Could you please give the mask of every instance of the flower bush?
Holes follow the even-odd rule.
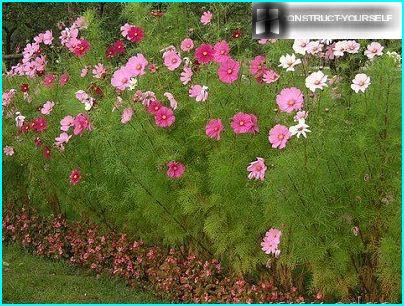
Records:
[[[180,4],[172,4],[161,14],[150,14],[148,4],[126,4],[122,17],[125,21],[114,37],[104,37],[103,23],[90,11],[57,34],[46,30],[25,47],[22,61],[3,76],[4,189],[5,201],[31,203],[43,214],[62,214],[70,220],[91,220],[105,227],[137,236],[143,241],[171,246],[185,245],[199,254],[212,254],[236,273],[257,279],[268,269],[282,287],[290,291],[294,283],[301,290],[311,290],[332,299],[350,299],[359,297],[367,301],[396,301],[400,299],[401,276],[400,147],[400,67],[396,56],[390,55],[401,47],[394,41],[265,40],[251,41],[247,25],[238,24],[222,30],[225,5],[196,13],[187,10]],[[124,258],[118,259],[120,273],[132,273],[132,265]],[[175,274],[172,263],[168,262],[151,277],[159,278],[160,273]],[[50,238],[56,246],[51,253],[59,253],[64,237],[57,235]],[[47,53],[58,54],[53,62],[47,60]],[[173,285],[172,281],[165,279],[160,288]],[[104,256],[98,250],[86,256]],[[197,300],[176,296],[181,300]],[[179,13],[185,18],[178,22]]]

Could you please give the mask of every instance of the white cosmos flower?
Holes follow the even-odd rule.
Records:
[[[288,71],[293,71],[295,70],[294,67],[295,66],[301,63],[301,60],[296,58],[295,54],[290,55],[288,54],[281,56],[280,61],[280,65],[277,66],[287,69],[285,70]]]
[[[130,86],[129,84],[129,90],[133,90],[137,87],[138,83],[138,82],[137,78],[131,78],[129,82]]]
[[[288,129],[292,136],[296,135],[299,139],[302,134],[306,139],[307,137],[306,133],[311,132],[308,128],[310,127],[306,124],[304,119],[300,119],[297,125],[292,126]]]
[[[293,46],[293,50],[298,54],[305,55],[305,54],[307,50],[307,45],[309,44],[310,40],[308,39],[295,39],[294,42]]]
[[[16,116],[17,115],[15,119],[16,123],[16,126],[19,128],[21,128],[25,120],[25,116],[23,116],[20,112],[16,112]]]
[[[313,93],[317,89],[321,89],[321,91],[324,87],[329,86],[326,84],[327,80],[327,76],[321,71],[316,71],[318,72],[314,72],[307,77],[305,81],[305,83],[306,87],[310,89]]]
[[[360,91],[364,92],[371,83],[370,81],[370,77],[365,74],[361,73],[362,74],[357,74],[355,77],[352,81],[351,88],[357,93]]]

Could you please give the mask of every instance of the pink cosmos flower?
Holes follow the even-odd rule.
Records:
[[[224,128],[222,123],[221,119],[211,119],[207,124],[205,128],[205,132],[207,136],[213,139],[220,140],[220,135]]]
[[[143,93],[142,92],[141,100],[143,105],[148,106],[153,101],[157,100],[155,93],[151,91],[147,91]]]
[[[81,71],[80,75],[82,78],[86,76],[88,72],[88,68],[86,67],[84,67]]]
[[[208,63],[212,61],[213,61],[215,52],[213,46],[209,44],[201,44],[195,51],[195,56],[197,60],[201,63]]]
[[[99,64],[95,65],[92,71],[94,77],[100,79],[104,77],[106,73],[106,69],[102,63],[97,63]]]
[[[231,122],[231,126],[235,134],[239,134],[250,133],[257,131],[258,127],[257,124],[257,120],[255,116],[250,114],[239,112],[232,117]]]
[[[366,49],[364,53],[369,59],[373,59],[376,56],[380,56],[384,53],[382,51],[384,48],[380,43],[376,42],[372,42],[371,44],[367,46],[367,51]]]
[[[14,153],[14,148],[10,146],[5,146],[3,150],[4,154],[7,156],[13,156],[15,152]]]
[[[169,93],[170,92],[165,92],[164,95],[169,101],[170,103],[170,107],[174,110],[176,110],[178,106],[178,103],[174,97],[173,94]]]
[[[236,80],[238,79],[238,75],[240,67],[240,63],[230,58],[227,59],[227,60],[221,63],[219,67],[217,73],[218,71],[219,78],[223,83],[227,83],[228,84],[232,83]]]
[[[149,113],[154,115],[164,106],[157,100],[151,100],[147,106],[147,112],[149,112]]]
[[[185,165],[179,162],[173,161],[171,161],[167,163],[168,170],[167,168],[167,176],[174,179],[182,177],[184,173],[186,168]]]
[[[53,108],[55,104],[53,101],[48,101],[44,103],[40,111],[43,115],[49,115],[53,109]]]
[[[177,52],[173,50],[169,50],[165,52],[164,53],[163,57],[164,61],[164,65],[171,71],[175,70],[176,69],[180,66],[181,62],[181,58]]]
[[[75,185],[79,183],[81,179],[81,174],[79,169],[75,169],[73,170],[72,170],[69,177],[70,179],[70,183],[73,185]]]
[[[272,148],[274,148],[283,149],[291,136],[288,127],[287,127],[283,125],[277,124],[269,131],[269,135],[268,138],[270,143],[272,144]]]
[[[263,45],[267,44],[269,40],[267,39],[259,39],[258,42],[258,44]]]
[[[171,126],[175,121],[175,117],[172,110],[171,109],[164,106],[163,106],[156,112],[155,117],[155,121],[158,126],[165,128]]]
[[[251,61],[250,66],[250,72],[253,76],[262,75],[262,73],[266,70],[265,65],[265,56],[261,55],[258,55]]]
[[[298,122],[303,119],[306,119],[308,116],[308,112],[304,111],[298,111],[294,117],[294,121],[297,122]]]
[[[126,67],[121,67],[121,68],[115,71],[111,79],[111,84],[115,87],[120,90],[124,90],[130,86],[130,83],[131,75],[129,71]]]
[[[276,257],[280,255],[280,251],[278,247],[280,243],[281,232],[280,230],[275,228],[270,228],[272,229],[268,230],[263,239],[262,244],[261,242],[262,250],[267,254],[274,254]]]
[[[42,132],[46,130],[47,128],[47,122],[45,118],[41,117],[36,117],[38,118],[33,119],[32,125],[32,129],[37,132]]]
[[[52,31],[48,30],[44,33],[43,34],[43,40],[42,40],[45,45],[51,45],[53,40],[53,36]]]
[[[88,41],[84,39],[79,39],[77,44],[75,45],[73,49],[73,53],[78,57],[81,57],[85,55],[90,49],[90,45]]]
[[[213,16],[213,14],[209,11],[205,11],[202,15],[200,19],[200,22],[204,25],[206,25],[210,23]]]
[[[64,145],[68,143],[68,142],[72,136],[67,134],[66,132],[62,132],[59,136],[55,138],[55,145],[61,149],[64,149]]]
[[[137,55],[130,58],[125,66],[131,76],[131,77],[144,75],[145,73],[145,69],[148,64],[148,63],[147,59],[143,56],[143,54],[138,53]]]
[[[23,125],[25,121],[25,116],[23,116],[20,112],[16,112],[15,123],[16,121],[16,126],[19,128],[21,128]]]
[[[68,73],[64,73],[60,76],[59,80],[60,86],[63,86],[67,84],[69,80],[69,75]]]
[[[195,98],[197,102],[203,102],[207,100],[208,96],[208,88],[205,86],[197,85],[193,85],[189,90],[189,96]]]
[[[133,110],[130,106],[129,108],[125,108],[122,113],[121,119],[121,123],[125,124],[129,122],[131,119],[133,115]]]
[[[194,48],[194,43],[192,39],[188,38],[187,38],[185,39],[181,42],[181,43],[180,47],[182,51],[187,52],[188,52]]]
[[[248,167],[247,166],[247,171],[249,171],[248,177],[250,180],[254,179],[263,181],[265,177],[266,169],[267,171],[267,166],[265,165],[265,161],[263,158],[257,157],[257,160],[250,163]]]
[[[128,32],[131,28],[133,26],[127,23],[125,24],[120,28],[122,36],[124,36],[126,39],[127,34],[128,36]]]
[[[266,70],[263,74],[263,81],[268,84],[270,84],[277,81],[279,78],[279,74],[275,71],[271,69],[270,70]]]
[[[54,74],[49,74],[45,75],[45,76],[43,81],[45,86],[47,87],[51,87],[56,78]]]
[[[220,63],[225,61],[229,58],[230,48],[227,42],[223,40],[214,45],[214,61]]]
[[[184,86],[185,85],[187,84],[191,81],[193,73],[191,68],[187,66],[186,65],[183,69],[183,71],[181,73],[180,80]]]
[[[73,131],[74,135],[80,135],[86,130],[91,130],[91,127],[90,122],[88,116],[84,114],[79,114],[74,118],[73,123],[74,130]]]
[[[10,105],[11,102],[16,93],[16,90],[14,89],[10,89],[10,90],[3,92],[2,97],[2,104],[3,106],[7,106]]]
[[[67,116],[65,116],[60,122],[61,128],[59,128],[63,131],[67,132],[69,130],[70,126],[73,126],[74,119],[75,118],[69,115]]]
[[[303,107],[304,99],[302,92],[297,88],[293,87],[289,88],[285,88],[277,95],[276,100],[278,106],[280,110],[284,112],[291,113],[292,111],[299,110]]]

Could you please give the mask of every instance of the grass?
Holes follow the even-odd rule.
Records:
[[[3,303],[161,303],[161,301],[151,293],[141,291],[128,287],[123,280],[106,276],[101,276],[97,277],[89,272],[77,267],[75,267],[63,261],[53,261],[49,259],[38,257],[28,253],[16,245],[7,246],[3,245]]]

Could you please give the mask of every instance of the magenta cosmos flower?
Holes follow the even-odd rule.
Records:
[[[247,166],[247,171],[249,171],[248,177],[250,180],[254,179],[263,181],[265,177],[266,169],[267,171],[267,166],[265,165],[265,161],[263,158],[259,157],[257,157],[257,160],[250,163],[248,167]]]
[[[264,238],[263,239],[262,244],[261,242],[262,250],[267,254],[275,254],[273,255],[278,256],[280,255],[280,251],[278,248],[280,241],[281,234],[282,234],[280,230],[275,228],[271,228],[271,229],[267,231]]]
[[[227,42],[223,40],[215,44],[214,49],[214,61],[220,63],[225,61],[229,58],[230,48]]]
[[[187,52],[188,52],[194,48],[194,43],[192,39],[188,38],[187,38],[185,39],[181,42],[181,43],[180,47],[182,51]]]
[[[34,131],[38,132],[42,132],[46,130],[47,126],[47,122],[45,118],[41,117],[36,117],[38,118],[33,119],[32,124],[31,126]]]
[[[63,86],[67,84],[70,78],[68,73],[64,73],[60,76],[59,81],[60,86]]]
[[[73,185],[75,185],[79,183],[81,179],[81,174],[79,169],[73,169],[70,174],[70,183]]]
[[[173,50],[168,50],[170,51],[165,52],[163,56],[164,64],[170,71],[173,71],[179,67],[181,63],[181,58],[177,52]]]
[[[286,145],[291,136],[291,134],[289,131],[288,127],[287,127],[283,125],[277,124],[269,131],[269,135],[268,137],[269,141],[272,145],[272,149],[273,148],[283,149]]]
[[[86,130],[91,130],[90,120],[89,119],[87,115],[83,114],[78,114],[74,119],[72,124],[74,129],[73,131],[74,135],[80,135]]]
[[[173,161],[171,161],[167,163],[168,170],[167,168],[167,176],[171,178],[180,178],[184,173],[186,168],[185,165],[179,162]]]
[[[155,121],[158,126],[165,128],[171,126],[175,121],[175,117],[172,110],[171,109],[164,106],[163,106],[156,112],[155,117]]]
[[[302,93],[298,88],[292,87],[290,88],[285,88],[277,95],[276,100],[278,106],[280,110],[284,112],[291,113],[292,111],[301,110],[303,106],[304,100],[303,94]]]
[[[43,81],[45,86],[48,87],[52,86],[54,81],[55,81],[56,77],[54,74],[49,74],[45,75],[45,76]]]
[[[84,39],[80,39],[76,45],[75,46],[73,50],[73,52],[77,57],[81,57],[85,55],[90,49],[90,45],[88,41]]]
[[[201,44],[195,51],[195,56],[197,60],[201,63],[208,63],[214,60],[214,49],[212,45],[208,44]]]
[[[227,59],[227,60],[221,63],[218,69],[218,75],[220,80],[224,83],[230,84],[231,83],[238,79],[238,75],[240,67],[240,63],[230,58]]]
[[[153,100],[152,99],[146,107],[148,113],[155,115],[163,106],[158,100],[154,99]]]
[[[252,61],[251,59],[250,68],[250,72],[253,76],[262,75],[265,70],[266,70],[265,65],[265,56],[261,55],[257,55]]]
[[[142,40],[144,36],[144,32],[142,28],[134,26],[131,26],[127,32],[127,34],[126,38],[130,40],[132,42],[138,43]]]
[[[224,128],[222,123],[221,119],[211,119],[207,124],[205,128],[205,132],[207,136],[213,139],[220,140],[220,135]]]
[[[239,112],[239,113],[235,114],[231,120],[231,126],[234,132],[234,133],[238,134],[251,133],[258,132],[259,130],[257,123],[257,118],[255,115]]]

